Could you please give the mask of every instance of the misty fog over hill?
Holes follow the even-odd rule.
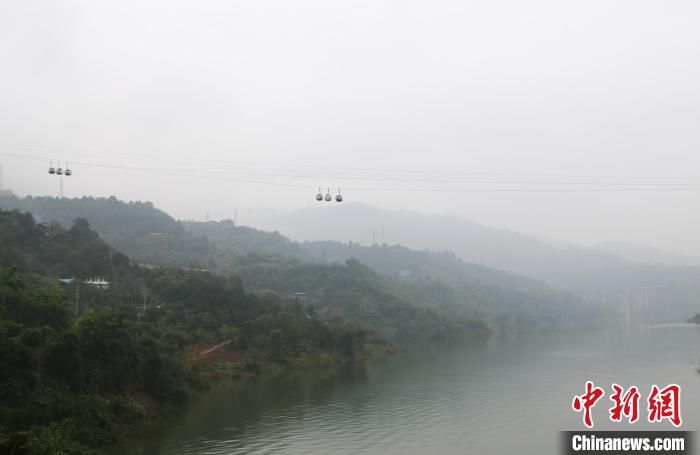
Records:
[[[596,443],[646,441],[679,443],[692,452],[692,434],[700,429],[700,171],[700,1],[389,1],[73,0],[0,1],[0,455],[225,453],[246,454],[551,454],[576,448],[575,437],[592,428],[592,407],[598,387],[617,405],[596,407],[596,431],[617,433]]]
[[[377,209],[363,204],[351,203],[342,206],[326,207],[312,207],[293,212],[253,211],[244,213],[246,222],[261,229],[275,230],[295,240],[304,241],[320,240],[353,241],[364,245],[375,244],[401,244],[411,248],[437,251],[448,250],[467,262],[480,264],[540,280],[556,287],[581,290],[622,289],[631,287],[667,285],[693,279],[700,271],[693,269],[642,266],[605,251],[562,245],[513,232],[483,225],[450,215],[425,215],[407,211]]]
[[[86,198],[57,200],[50,198],[16,198],[11,196],[4,199],[4,206],[32,211],[38,218],[47,221],[56,219],[67,225],[77,216],[89,219],[103,236],[116,247],[139,259],[142,251],[148,251],[149,262],[183,265],[205,261],[210,250],[203,236],[217,246],[238,255],[253,254],[283,258],[308,259],[309,255],[319,257],[320,248],[312,243],[325,241],[352,242],[362,245],[402,245],[412,249],[438,252],[450,251],[463,262],[481,265],[541,281],[555,288],[571,290],[590,296],[600,291],[619,293],[664,288],[695,289],[700,281],[700,268],[682,265],[665,265],[660,258],[657,265],[635,261],[604,251],[564,245],[468,221],[452,215],[425,215],[407,211],[380,209],[357,203],[308,208],[293,212],[284,212],[266,209],[238,211],[239,222],[230,219],[220,223],[180,222],[148,203],[126,204],[115,198],[99,199]],[[349,250],[345,257],[334,257],[335,261],[353,256]],[[137,219],[144,219],[133,227],[130,223]],[[292,241],[308,243],[305,247]]]
[[[29,210],[46,223],[55,219],[68,226],[77,216],[87,218],[108,243],[144,263],[199,268],[242,271],[260,266],[282,268],[301,262],[342,263],[350,258],[359,259],[380,273],[396,278],[402,272],[411,273],[413,278],[430,277],[454,282],[455,276],[476,286],[486,283],[501,287],[538,289],[521,280],[526,277],[575,294],[589,302],[597,302],[621,314],[632,312],[644,314],[643,319],[668,322],[684,320],[697,312],[697,297],[700,293],[700,267],[637,264],[605,252],[565,246],[515,233],[468,222],[452,216],[427,216],[405,211],[388,211],[357,204],[307,209],[287,214],[270,210],[238,213],[247,224],[256,224],[264,230],[239,225],[233,219],[216,222],[178,221],[148,202],[123,202],[113,197],[107,198],[56,199],[43,197],[21,198],[10,196],[1,200],[3,207]],[[373,232],[375,245],[388,248],[371,248]]]
[[[625,259],[631,262],[642,264],[653,264],[675,266],[700,266],[700,257],[682,254],[666,251],[646,245],[622,242],[607,242],[593,247],[593,249],[612,254]]]
[[[435,309],[445,313],[446,328],[455,312],[464,313],[468,320],[484,318],[501,331],[509,327],[565,327],[607,324],[603,317],[612,313],[569,292],[551,288],[539,281],[479,265],[465,263],[450,252],[415,251],[401,246],[365,247],[337,242],[295,242],[280,234],[237,225],[231,220],[198,222],[194,221],[178,221],[149,202],[126,202],[113,198],[68,198],[34,197],[19,198],[11,196],[0,198],[0,208],[30,211],[44,226],[56,229],[55,223],[68,227],[77,218],[89,223],[110,246],[126,253],[149,268],[174,267],[186,270],[207,271],[218,275],[237,274],[247,289],[263,292],[273,291],[285,295],[302,294],[307,305],[311,304],[328,316],[337,312],[376,325],[396,324],[397,312],[387,319],[379,316],[379,312],[397,305],[400,312],[408,309],[407,322],[414,308],[428,309],[431,329],[415,327],[417,333],[429,333],[436,327]],[[389,331],[410,338],[405,330],[396,326]],[[366,277],[356,282],[358,276]]]

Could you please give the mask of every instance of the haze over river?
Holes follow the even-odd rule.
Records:
[[[526,333],[495,336],[480,346],[427,346],[360,367],[348,367],[336,373],[315,373],[263,381],[218,384],[188,408],[163,435],[133,442],[128,448],[131,453],[168,454],[258,454],[269,453],[296,454],[454,454],[477,453],[502,454],[554,454],[558,452],[558,430],[583,430],[582,417],[571,409],[572,396],[583,393],[588,378],[606,390],[606,397],[592,410],[596,429],[674,429],[669,423],[653,424],[646,423],[646,397],[652,384],[678,383],[682,388],[682,430],[700,429],[700,378],[693,363],[700,358],[700,326],[685,324],[668,324],[609,329]],[[633,425],[610,423],[607,414],[611,383],[641,388],[640,421]]]

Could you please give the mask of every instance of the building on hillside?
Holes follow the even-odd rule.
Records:
[[[99,277],[95,277],[84,280],[83,279],[83,283],[95,287],[99,289],[108,289],[110,284],[110,282],[103,278]]]

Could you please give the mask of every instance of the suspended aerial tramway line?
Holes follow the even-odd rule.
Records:
[[[388,170],[382,174],[362,172],[358,174],[327,174],[326,172],[311,174],[305,171],[291,171],[278,172],[238,170],[232,171],[220,168],[177,168],[125,163],[109,163],[98,161],[78,161],[79,165],[94,167],[200,179],[303,189],[307,191],[315,185],[308,183],[308,179],[336,179],[346,181],[363,181],[380,182],[365,186],[342,186],[354,192],[449,193],[559,193],[600,192],[611,193],[634,192],[700,192],[700,176],[582,176],[539,174],[517,174],[472,172],[468,173],[422,172],[420,176],[399,174]],[[0,155],[24,160],[49,162],[48,175],[71,176],[73,172],[65,161],[59,161],[55,168],[50,156],[35,155],[24,151],[4,150],[12,147],[3,145],[0,140]],[[344,198],[339,189],[332,194],[329,187],[325,193],[319,187],[315,196],[316,202],[343,202]],[[389,186],[387,182],[398,183]]]
[[[334,199],[339,203],[343,201],[343,196],[342,196],[339,188],[337,189],[337,193],[334,197],[331,195],[330,188],[327,188],[326,194],[324,195],[319,186],[318,192],[316,195],[315,199],[320,202],[323,201],[330,202]],[[54,161],[50,161],[48,170],[48,174],[53,175],[64,176],[72,176],[72,170],[68,166],[67,162],[65,169],[61,167],[60,160],[57,165],[59,167],[54,167],[53,162]],[[62,188],[61,191],[62,194]]]

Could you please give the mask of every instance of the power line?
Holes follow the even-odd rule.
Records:
[[[236,175],[280,179],[313,179],[404,182],[402,183],[426,183],[472,185],[487,185],[491,187],[431,187],[348,187],[344,185],[343,188],[350,191],[359,191],[432,192],[441,192],[445,193],[456,192],[464,193],[473,192],[617,192],[644,191],[700,191],[700,182],[612,182],[576,181],[540,181],[502,180],[498,181],[488,180],[416,180],[394,179],[385,177],[367,178],[369,177],[302,175],[253,173],[244,173],[213,171],[198,171],[89,162],[72,160],[71,162],[83,166],[143,172],[147,173],[242,183],[309,189],[314,188],[315,184],[304,184],[284,182],[277,180],[263,180],[235,177],[230,177]],[[49,161],[50,157],[1,152],[0,155],[9,156],[32,161]],[[526,187],[495,187],[499,185],[521,185]]]
[[[700,176],[686,177],[681,176],[599,175],[585,175],[538,173],[474,171],[470,172],[422,170],[362,168],[346,166],[322,166],[296,162],[286,164],[256,161],[228,160],[215,160],[198,158],[189,160],[179,158],[167,157],[166,162],[179,161],[185,163],[207,163],[226,164],[234,166],[249,165],[297,169],[301,168],[330,169],[347,171],[380,172],[384,174],[379,176],[336,176],[324,174],[321,178],[333,178],[353,180],[379,180],[417,182],[423,181],[430,182],[442,182],[442,180],[426,179],[425,175],[439,175],[466,176],[470,177],[479,176],[521,177],[541,178],[545,177],[567,179],[628,179],[689,180],[693,183],[700,183]],[[100,150],[79,150],[69,147],[48,147],[37,145],[0,141],[0,148],[13,150],[19,148],[23,148],[65,157],[69,153],[86,156],[107,155],[132,159],[138,161],[155,161],[162,162],[164,158],[158,157],[150,158],[144,154],[111,153]],[[318,175],[299,174],[292,175],[288,174],[240,173],[236,175],[280,177],[319,178]],[[420,179],[408,179],[391,177],[403,174],[421,175]],[[594,182],[570,182],[574,183],[587,184],[605,183],[598,181]],[[42,155],[41,159],[54,159],[56,158]],[[193,169],[188,164],[187,169]],[[219,171],[206,171],[202,172],[219,172]],[[547,182],[554,184],[558,182]],[[482,183],[491,183],[486,181]]]
[[[454,183],[487,184],[498,185],[507,184],[530,185],[574,185],[625,186],[678,186],[682,187],[700,185],[700,180],[689,182],[614,182],[592,181],[542,181],[520,180],[467,180],[415,179],[400,179],[389,177],[344,176],[322,175],[279,174],[236,172],[228,172],[208,170],[188,170],[137,166],[99,163],[80,161],[72,161],[85,166],[128,170],[133,170],[174,175],[204,177],[231,176],[242,176],[272,178],[312,179],[353,180],[370,181],[393,181],[408,183]],[[14,153],[0,152],[0,155],[12,156],[27,160],[43,161],[51,159],[45,156],[22,155]],[[260,183],[275,183],[273,182],[259,182],[247,180],[239,180],[243,182]],[[306,188],[307,184],[302,186]]]

